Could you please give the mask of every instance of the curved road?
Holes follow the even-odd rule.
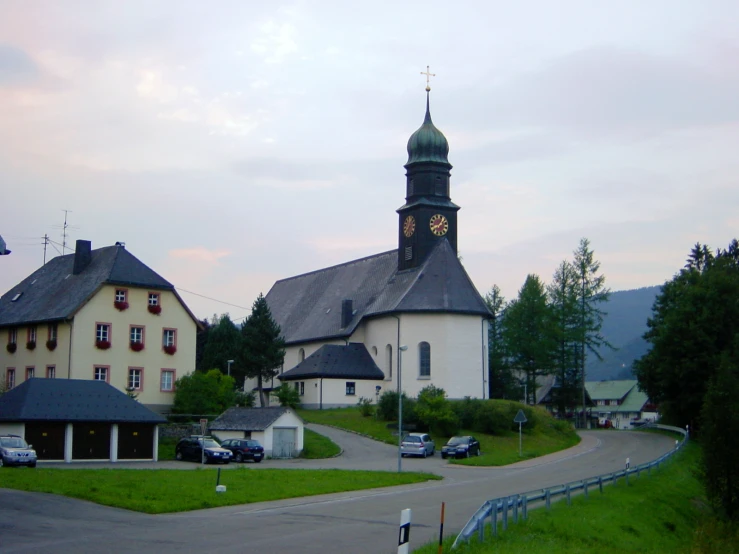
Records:
[[[622,469],[628,456],[633,466],[654,459],[674,447],[674,440],[657,433],[585,431],[581,444],[566,451],[500,468],[471,468],[449,465],[437,455],[426,459],[402,458],[403,470],[428,471],[442,475],[445,479],[420,484],[227,507],[177,514],[151,516],[103,506],[59,496],[0,489],[0,553],[52,551],[59,553],[140,552],[179,552],[240,553],[245,551],[319,553],[328,552],[382,554],[396,551],[400,510],[412,508],[411,546],[416,547],[437,538],[441,501],[446,502],[445,535],[456,533],[485,500],[538,489]],[[323,468],[397,470],[397,449],[357,435],[318,425],[309,425],[315,430],[330,437],[345,450],[341,456],[327,460],[269,460],[260,464],[243,464],[246,468],[257,471],[263,468]],[[196,464],[177,462],[161,462],[156,467],[193,468]],[[139,463],[114,466],[144,468],[154,464]],[[74,464],[74,469],[94,464]]]

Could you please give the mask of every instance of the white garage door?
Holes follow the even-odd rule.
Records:
[[[273,433],[273,447],[272,458],[289,458],[294,457],[296,446],[296,428],[274,428]]]

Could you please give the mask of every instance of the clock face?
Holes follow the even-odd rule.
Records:
[[[433,233],[438,236],[442,236],[447,233],[449,225],[448,220],[444,216],[440,214],[436,214],[431,217],[429,222],[430,228]]]
[[[403,232],[406,237],[410,237],[414,234],[415,228],[415,220],[413,216],[410,215],[405,218],[403,225]]]

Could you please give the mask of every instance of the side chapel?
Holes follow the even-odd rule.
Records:
[[[488,319],[492,316],[457,256],[459,206],[451,201],[448,139],[433,125],[429,107],[429,90],[426,86],[426,111],[423,125],[410,136],[407,146],[405,202],[398,210],[397,249],[277,281],[266,296],[273,317],[280,326],[286,343],[286,353],[282,370],[276,379],[293,384],[299,392],[303,406],[318,409],[354,405],[363,397],[376,401],[385,390],[401,390],[413,398],[425,387],[432,384],[445,390],[449,398],[486,398],[488,394]]]

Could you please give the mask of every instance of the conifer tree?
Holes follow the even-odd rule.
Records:
[[[489,398],[510,399],[520,399],[519,385],[512,373],[506,354],[505,341],[503,335],[503,321],[506,303],[498,286],[494,285],[485,296],[484,300],[492,315],[488,327],[488,368],[489,376],[488,380],[489,392]]]
[[[207,340],[205,344],[200,365],[201,371],[207,371],[211,369],[218,369],[225,373],[227,369],[227,361],[234,358],[239,349],[240,338],[239,331],[231,319],[228,313],[222,315],[216,320],[215,315],[213,323],[208,329]]]

